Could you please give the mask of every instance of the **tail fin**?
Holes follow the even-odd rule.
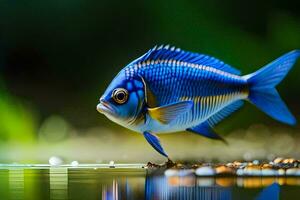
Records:
[[[281,122],[292,125],[296,124],[296,120],[280,97],[275,87],[282,81],[294,64],[300,55],[300,50],[294,50],[282,56],[255,72],[251,74],[244,76],[247,81],[249,85],[249,95],[248,99],[255,105],[267,114],[273,118]]]

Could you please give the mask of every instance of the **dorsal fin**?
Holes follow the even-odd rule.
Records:
[[[135,60],[131,63],[129,64],[138,64],[144,62],[150,61],[165,60],[173,60],[195,64],[197,64],[211,67],[230,73],[237,75],[240,75],[240,71],[217,59],[213,57],[203,54],[194,53],[186,51],[180,49],[175,47],[171,47],[168,45],[162,45],[158,47],[156,46],[148,51],[148,52],[139,58]]]

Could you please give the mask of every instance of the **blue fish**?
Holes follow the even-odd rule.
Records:
[[[242,106],[245,99],[276,120],[291,125],[295,124],[296,120],[280,97],[275,88],[285,77],[300,55],[300,50],[294,50],[282,56],[255,72],[241,77],[240,71],[217,59],[207,55],[189,52],[167,45],[151,48],[147,53],[125,66],[112,81],[100,99],[97,110],[111,120],[131,130],[141,133],[152,147],[165,157],[169,158],[156,134],[182,131],[186,130],[209,138],[223,140],[214,130],[214,126]]]

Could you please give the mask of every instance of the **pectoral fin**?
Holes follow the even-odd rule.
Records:
[[[144,132],[143,134],[145,138],[152,147],[158,152],[162,155],[168,158],[168,156],[166,152],[164,150],[160,143],[160,142],[159,138],[155,135],[150,133],[151,132]]]
[[[226,144],[228,144],[226,140],[217,134],[209,124],[207,121],[205,122],[204,122],[197,126],[190,128],[189,128],[186,130],[203,136],[204,136],[209,138],[223,141]]]
[[[185,113],[191,109],[193,105],[193,102],[191,101],[183,101],[175,103],[174,103],[159,107],[152,108],[148,108],[148,112],[151,117],[156,120],[160,122],[160,123],[167,124],[175,119],[180,115]]]

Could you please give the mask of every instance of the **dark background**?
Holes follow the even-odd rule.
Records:
[[[109,83],[121,68],[157,44],[172,44],[186,50],[212,55],[239,69],[245,74],[252,72],[285,53],[291,50],[300,48],[300,1],[239,1],[235,0],[219,1],[180,0],[166,1],[155,0],[151,1],[67,0],[33,0],[29,1],[7,0],[2,0],[0,4],[0,96],[0,128],[1,138],[5,140],[17,131],[29,130],[33,136],[38,133],[41,123],[51,115],[58,115],[69,123],[76,129],[84,129],[95,126],[114,128],[118,127],[103,116],[96,112],[95,108],[99,98]],[[237,127],[247,127],[254,123],[261,123],[271,126],[288,127],[272,120],[252,106],[246,106],[238,114],[231,117],[221,128],[225,132],[233,130]],[[298,119],[300,107],[299,100],[300,93],[299,86],[300,63],[298,62],[285,80],[279,87],[280,93],[291,110]],[[25,134],[17,134],[16,139],[20,136]]]

